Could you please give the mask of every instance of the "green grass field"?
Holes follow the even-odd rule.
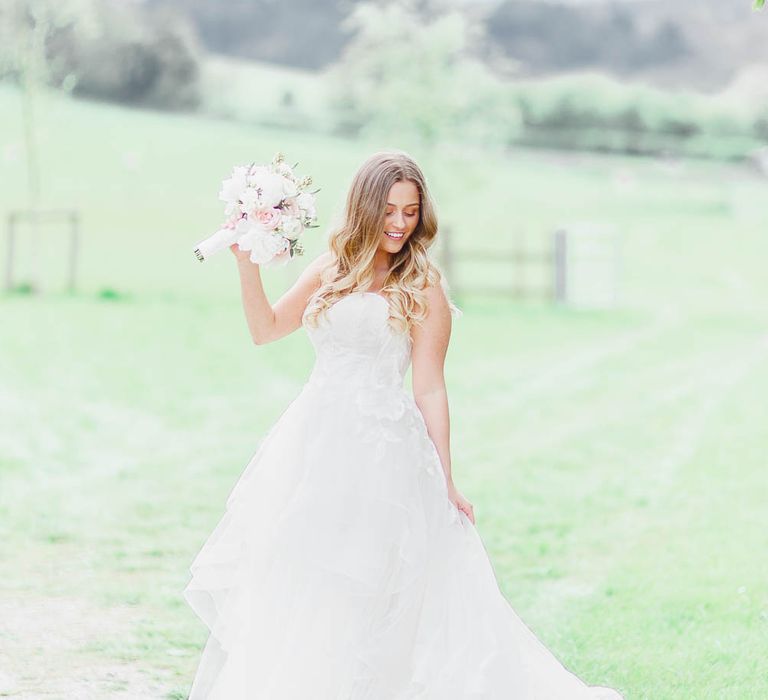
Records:
[[[565,222],[592,221],[616,228],[623,248],[622,305],[612,311],[581,311],[465,293],[456,298],[465,313],[456,323],[447,363],[455,479],[476,508],[478,524],[506,596],[520,615],[565,664],[589,682],[618,686],[629,699],[768,698],[768,511],[765,507],[768,409],[767,182],[739,167],[519,151],[497,156],[448,148],[428,155],[414,148],[433,187],[441,219],[455,231],[457,251],[505,249],[522,231],[533,244],[544,246],[552,230]],[[50,207],[75,206],[82,212],[84,242],[79,293],[61,294],[63,233],[51,227],[20,247],[19,280],[42,279],[50,288],[43,296],[6,295],[0,302],[0,693],[21,698],[185,698],[206,632],[181,597],[189,563],[223,512],[225,498],[265,432],[299,390],[312,364],[312,349],[301,332],[258,349],[250,344],[241,311],[236,270],[230,253],[199,265],[191,248],[219,222],[218,184],[234,163],[268,158],[280,148],[319,184],[322,226],[341,205],[350,174],[370,151],[399,142],[373,144],[50,98],[43,112],[44,189]],[[18,96],[5,87],[0,90],[0,186],[3,214],[25,205]],[[301,265],[264,273],[273,300],[292,281]],[[452,282],[460,289],[483,276],[500,283],[506,274],[466,265]],[[307,260],[323,248],[320,235],[309,242]]]

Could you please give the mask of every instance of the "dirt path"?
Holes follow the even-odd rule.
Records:
[[[165,681],[157,670],[146,671],[132,663],[105,659],[90,650],[108,638],[119,636],[121,630],[129,631],[133,613],[130,608],[97,608],[77,599],[58,597],[5,596],[0,601],[0,697],[28,700],[144,700],[170,697],[171,679]]]

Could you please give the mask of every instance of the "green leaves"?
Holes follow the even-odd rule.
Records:
[[[758,10],[763,8],[765,3],[765,0],[754,0],[754,6],[753,4],[754,9]]]

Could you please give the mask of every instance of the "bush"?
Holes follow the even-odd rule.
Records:
[[[756,145],[762,133],[759,120],[734,103],[715,97],[660,90],[645,86],[627,85],[601,75],[579,75],[534,82],[511,84],[510,89],[518,102],[523,120],[523,133],[516,143],[557,148],[596,150],[642,154],[672,154],[737,158],[747,155]]]
[[[196,38],[188,25],[167,13],[151,12],[135,4],[120,5],[105,2],[97,4],[94,26],[87,31],[76,22],[60,28],[53,33],[47,46],[53,82],[68,84],[73,94],[119,102],[168,109],[186,109],[196,107],[199,102],[199,62]]]

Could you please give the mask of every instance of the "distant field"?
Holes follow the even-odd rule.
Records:
[[[329,129],[329,116],[325,112],[327,106],[325,84],[321,76],[302,70],[239,59],[211,53],[202,63],[202,80],[203,110],[210,115],[235,119],[256,124],[286,125],[306,131]]]
[[[764,505],[768,377],[767,182],[739,167],[520,151],[500,156],[447,148],[431,155],[416,150],[436,195],[441,220],[454,229],[456,250],[506,248],[522,230],[533,244],[545,246],[554,227],[577,220],[615,226],[624,249],[623,306],[615,311],[583,312],[471,295],[458,297],[465,314],[456,323],[448,363],[455,479],[475,505],[480,529],[510,603],[562,660],[589,682],[616,685],[631,700],[768,698],[765,638],[768,621],[768,513]],[[85,222],[81,290],[77,295],[4,296],[0,304],[0,692],[16,697],[185,698],[205,632],[181,598],[188,565],[220,515],[230,489],[264,433],[300,388],[312,364],[311,348],[301,333],[258,349],[248,342],[231,254],[199,264],[191,247],[219,222],[218,184],[234,163],[264,159],[280,148],[320,185],[321,224],[340,206],[351,173],[370,151],[400,143],[365,143],[56,99],[44,108],[44,182],[50,206],[78,206]],[[0,214],[25,203],[17,95],[6,87],[0,90]],[[23,251],[21,278],[32,276],[35,261],[51,280],[63,249],[53,229]],[[298,266],[264,274],[274,299],[298,272]],[[501,273],[464,266],[457,277],[467,285],[481,275],[501,284]],[[322,248],[320,235],[309,245],[307,260]],[[105,287],[117,291],[117,300],[97,296]]]

